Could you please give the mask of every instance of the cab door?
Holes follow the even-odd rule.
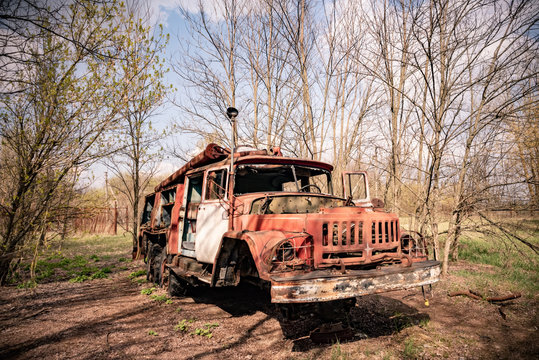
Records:
[[[367,176],[366,172],[357,171],[359,172],[343,172],[342,177],[342,181],[344,194],[344,198],[348,199],[350,198],[356,206],[372,206],[369,192]]]
[[[186,256],[195,257],[195,245],[197,237],[198,211],[202,198],[203,182],[203,173],[199,173],[188,176],[186,180],[186,189],[182,203],[185,205],[181,207],[179,215],[181,227],[180,232],[182,234],[181,239],[181,253]]]
[[[227,195],[228,171],[226,167],[215,169],[211,169],[206,172],[203,199],[199,207],[197,222],[197,240],[195,244],[196,255],[196,259],[201,262],[208,263],[213,263],[219,248],[223,234],[228,230],[228,208]]]

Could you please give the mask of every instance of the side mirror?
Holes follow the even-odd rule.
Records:
[[[385,205],[384,201],[378,198],[374,198],[371,200],[371,204],[372,202],[374,208],[382,209],[386,206]]]

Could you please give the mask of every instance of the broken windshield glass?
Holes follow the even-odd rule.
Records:
[[[237,195],[256,192],[298,192],[332,194],[331,175],[327,170],[302,166],[292,165],[281,165],[265,164],[263,165],[253,164],[251,165],[241,165],[236,170],[234,192]]]

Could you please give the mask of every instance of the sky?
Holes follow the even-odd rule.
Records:
[[[160,24],[163,26],[163,32],[170,35],[169,41],[164,56],[169,64],[181,55],[180,43],[187,40],[189,35],[185,21],[179,10],[180,6],[190,12],[197,12],[199,0],[144,0],[148,6],[151,16],[149,24],[156,26]],[[158,131],[163,129],[174,121],[181,117],[181,111],[168,100],[156,111],[152,121],[152,126]],[[158,169],[158,175],[165,177],[184,165],[184,161],[172,156],[166,151],[161,151],[157,154],[161,159]],[[175,134],[174,139],[170,138],[164,139],[165,147],[172,147],[174,143],[181,143],[183,149],[192,149],[193,156],[201,151],[196,144],[197,139],[188,134]],[[102,164],[95,164],[91,168],[87,176],[83,182],[94,188],[104,187],[106,167]],[[184,86],[179,76],[171,69],[166,75],[165,80],[168,84],[172,84],[176,90],[170,97],[181,97]],[[220,21],[219,11],[214,9],[213,13],[208,14],[212,21]],[[214,2],[210,0],[201,0],[207,9],[212,9]],[[112,177],[109,172],[108,178]]]
[[[162,0],[146,0],[150,9],[152,17],[149,23],[154,25],[163,24],[163,33],[171,35],[164,55],[168,63],[179,55],[180,50],[179,46],[181,39],[185,39],[188,35],[184,20],[179,11],[179,7],[180,1]],[[163,129],[180,116],[180,112],[178,108],[173,105],[167,100],[164,105],[157,109],[152,120],[152,126],[158,131]],[[97,163],[92,166],[82,183],[88,184],[93,188],[99,188],[104,186],[105,182],[105,174],[107,170],[103,164]],[[165,151],[161,151],[158,156],[162,158],[158,167],[158,174],[162,176],[166,176],[176,170],[183,165],[183,161],[169,156]],[[169,84],[172,84],[176,89],[175,93],[169,96],[181,96],[182,83],[180,78],[172,70],[167,73],[165,81]],[[189,144],[187,148],[194,146],[194,139],[187,135],[176,134],[174,141]],[[198,2],[195,0],[183,1],[192,7]],[[170,138],[165,140],[166,146],[172,146],[173,139]],[[112,176],[109,171],[109,178]]]

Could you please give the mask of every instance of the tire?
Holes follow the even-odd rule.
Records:
[[[168,295],[172,297],[182,297],[187,295],[189,291],[190,285],[184,280],[178,277],[173,271],[169,271],[168,288]]]
[[[165,249],[158,244],[150,241],[148,245],[147,266],[147,280],[155,283],[161,286],[163,278],[163,264],[166,259],[166,253]]]

